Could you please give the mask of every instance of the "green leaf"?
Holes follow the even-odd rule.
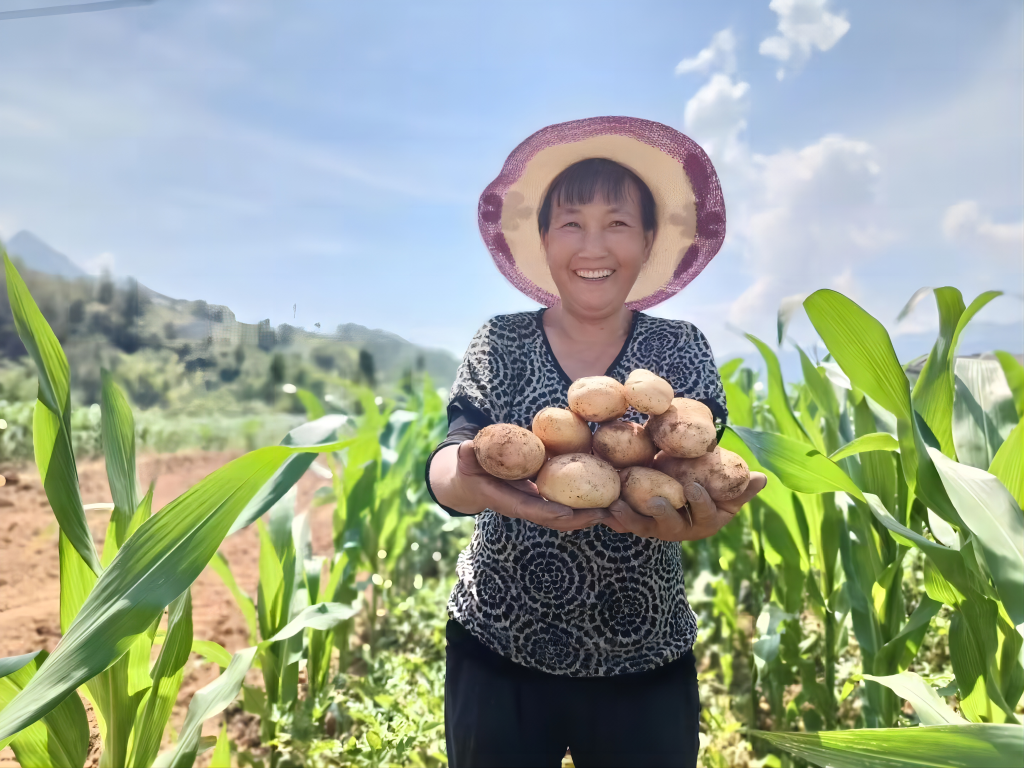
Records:
[[[1009,387],[1000,365],[997,361],[988,359],[958,358],[955,364],[955,375],[963,381],[980,407],[990,418],[1000,437],[1004,439],[1018,422],[1020,418],[1017,414],[1012,391]]]
[[[185,721],[180,731],[178,741],[169,763],[172,768],[190,768],[193,764],[199,748],[199,743],[203,722],[224,710],[237,696],[245,676],[252,665],[258,647],[248,647],[234,654],[230,664],[224,672],[212,682],[194,694],[188,708]]]
[[[250,597],[242,592],[235,579],[228,563],[224,555],[218,552],[210,561],[209,566],[221,579],[233,596],[246,622],[249,632],[249,642],[254,645],[258,640],[257,613],[254,602]]]
[[[302,450],[341,450],[348,441],[323,446],[289,448],[276,446],[259,449],[232,461],[184,493],[145,523],[129,538],[93,588],[59,645],[27,687],[0,715],[0,740],[32,723],[63,700],[70,691],[99,674],[126,652],[138,634],[146,631],[168,604],[191,584],[213,556],[239,512],[290,455]]]
[[[1001,446],[993,459],[988,471],[1000,480],[1016,501],[1018,505],[1024,507],[1024,425],[1023,419],[1013,430]]]
[[[896,355],[888,334],[881,324],[853,302],[838,292],[822,288],[805,300],[804,305],[814,327],[843,371],[857,387],[898,418],[909,422],[911,418],[909,384]]]
[[[952,421],[952,432],[956,458],[960,463],[983,469],[989,467],[1003,440],[990,416],[976,400],[970,390],[958,375],[955,379],[955,396]]]
[[[1013,394],[1014,403],[1017,411],[1018,419],[1024,419],[1024,366],[1010,353],[998,350],[995,354],[1004,373],[1007,383]]]
[[[102,569],[88,525],[81,499],[76,465],[71,445],[69,418],[67,423],[57,414],[48,409],[41,401],[37,401],[33,414],[33,446],[35,460],[46,495],[62,532],[92,572],[97,576]]]
[[[293,487],[312,464],[316,457],[315,453],[297,452],[288,457],[271,478],[250,501],[236,519],[231,528],[228,535],[232,534],[248,526],[274,506],[289,489]],[[346,423],[348,416],[333,414],[301,425],[290,431],[281,442],[280,446],[325,446],[338,440],[338,430]]]
[[[958,715],[942,700],[934,689],[915,673],[906,671],[893,675],[879,676],[864,674],[862,678],[882,684],[912,705],[922,724],[926,726],[943,725],[961,725],[967,722]]]
[[[198,655],[208,662],[214,663],[223,668],[229,665],[231,658],[231,654],[222,646],[214,641],[204,640],[192,640],[191,652]]]
[[[952,372],[953,339],[956,332],[957,324],[966,309],[960,291],[950,286],[933,290],[939,311],[940,329],[935,343],[914,386],[912,398],[915,406],[938,439],[943,452],[952,455],[954,450],[951,428],[951,418],[954,395]]]
[[[1024,763],[1024,726],[974,724],[907,728],[856,729],[838,731],[821,731],[813,733],[775,733],[751,730],[750,735],[763,739],[780,748],[815,765],[837,768],[1017,768]]]
[[[145,696],[140,706],[136,724],[131,755],[127,764],[136,768],[145,768],[151,765],[157,756],[166,726],[180,689],[193,638],[192,607],[190,593],[188,589],[170,604],[168,611],[168,630],[152,672],[152,686]]]
[[[823,289],[812,294],[805,302],[805,308],[814,326],[833,356],[854,385],[896,417],[901,463],[909,491],[920,498],[946,520],[957,525],[961,523],[955,509],[949,501],[926,450],[927,425],[913,410],[907,377],[899,363],[888,334],[883,326],[854,302],[837,292]]]
[[[864,496],[872,513],[879,522],[888,529],[896,541],[907,546],[915,546],[923,551],[928,559],[933,563],[943,578],[958,590],[961,595],[965,595],[972,591],[964,559],[960,552],[932,541],[911,530],[897,521],[873,494],[865,494]],[[955,606],[955,602],[944,601]],[[929,596],[936,599],[929,591]],[[928,571],[926,566],[926,580]]]
[[[308,421],[312,422],[324,416],[326,412],[318,397],[313,393],[306,389],[298,388],[296,394],[306,411]]]
[[[883,645],[876,656],[875,668],[879,670],[892,669],[902,672],[908,668],[914,659],[928,629],[931,620],[941,608],[942,602],[927,595],[922,596],[918,605],[899,633]]]
[[[1020,507],[1002,483],[995,476],[984,471],[955,462],[931,448],[930,453],[951,501],[981,547],[994,584],[1014,625],[1024,624],[1024,517]]]
[[[845,472],[831,461],[809,445],[779,434],[758,431],[741,427],[731,427],[757,457],[760,463],[770,468],[786,487],[798,492],[812,494],[839,491],[846,492],[861,499],[861,492]]]
[[[231,756],[230,741],[227,734],[227,724],[226,722],[222,724],[220,733],[218,737],[210,763],[209,768],[231,768]]]
[[[120,547],[126,538],[132,517],[139,505],[136,471],[134,418],[127,400],[106,369],[101,369],[102,386],[101,391],[101,435],[108,481],[115,508],[111,519],[116,547]]]
[[[746,338],[757,347],[766,363],[767,371],[767,385],[766,400],[780,432],[785,436],[795,440],[807,442],[809,439],[794,415],[785,390],[785,385],[777,356],[766,344],[756,337],[750,334],[745,334]]]
[[[899,451],[899,442],[891,435],[882,431],[859,436],[827,457],[832,461],[836,462],[849,456],[872,451]]]
[[[817,369],[801,347],[795,345],[800,357],[804,381],[814,401],[822,412],[830,419],[838,419],[839,407],[835,392],[826,375]]]
[[[226,669],[216,680],[195,693],[189,705],[185,721],[179,734],[179,739],[169,765],[179,768],[191,766],[197,753],[203,722],[224,710],[238,695],[246,674],[254,662],[257,652],[270,646],[274,643],[289,639],[307,628],[326,629],[356,614],[359,607],[334,603],[320,603],[304,610],[275,635],[256,646],[249,647],[235,653]]]
[[[72,692],[68,697],[41,719],[14,735],[0,741],[0,749],[10,744],[19,763],[24,768],[51,766],[66,766],[77,768],[83,767],[88,751],[90,735],[88,722],[83,704],[77,694]],[[0,659],[0,710],[4,709],[19,692],[28,684],[48,655],[45,650],[19,656]]]

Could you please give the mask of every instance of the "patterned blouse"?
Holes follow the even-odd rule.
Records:
[[[696,635],[696,619],[686,599],[679,543],[618,533],[600,524],[580,531],[559,532],[525,520],[509,518],[488,509],[477,515],[472,539],[457,561],[458,580],[448,602],[448,613],[488,648],[523,666],[568,676],[606,676],[652,669],[671,662],[690,650]],[[482,427],[492,423],[510,423],[529,428],[536,413],[546,406],[566,407],[570,380],[555,358],[543,328],[541,311],[495,316],[478,331],[469,346],[451,390],[448,437],[437,449],[472,438]],[[723,425],[727,416],[724,393],[710,346],[702,333],[687,321],[664,319],[634,311],[632,327],[621,352],[605,374],[623,382],[633,369],[647,368],[671,383],[677,395],[704,401]],[[631,408],[623,418],[640,423],[647,418]]]

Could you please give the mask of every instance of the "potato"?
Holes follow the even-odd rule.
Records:
[[[717,444],[716,432],[712,414],[708,407],[697,401],[685,398],[674,398],[665,413],[650,416],[645,426],[657,447],[676,458],[696,458],[714,449]]]
[[[748,467],[742,457],[735,453],[717,446],[713,451],[696,458],[688,459],[675,458],[663,452],[656,455],[654,461],[655,468],[672,477],[684,486],[691,482],[701,484],[715,502],[730,501],[738,497],[746,490],[750,476]]]
[[[620,471],[621,497],[635,511],[642,513],[650,499],[656,496],[664,497],[676,509],[680,509],[687,504],[683,486],[673,478],[660,471],[643,467],[629,467]]]
[[[631,372],[624,385],[627,403],[639,412],[658,416],[668,410],[674,397],[674,391],[671,385],[664,379],[645,369],[637,369]]]
[[[558,456],[545,463],[535,481],[542,498],[577,509],[592,508],[606,508],[620,496],[620,477],[611,465],[596,456],[584,453],[575,453]]]
[[[593,436],[593,452],[617,469],[633,466],[649,466],[658,450],[642,425],[626,421],[613,421],[600,425]]]
[[[549,454],[555,456],[570,453],[590,453],[592,445],[592,432],[586,421],[578,415],[566,408],[546,407],[538,412],[532,421],[532,430],[544,444]]]
[[[603,422],[620,418],[628,408],[623,385],[611,377],[603,376],[578,378],[568,389],[568,403],[571,410],[589,422]]]
[[[540,438],[527,429],[512,424],[493,424],[481,429],[474,438],[474,448],[477,459],[485,471],[494,476],[506,480],[519,480],[534,476],[542,467],[546,458],[544,445]]]

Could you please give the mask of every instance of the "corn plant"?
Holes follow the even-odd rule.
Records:
[[[102,739],[101,766],[152,765],[181,681],[181,670],[193,645],[189,589],[234,523],[276,493],[289,460],[303,453],[343,449],[347,443],[323,438],[323,425],[308,425],[322,436],[318,445],[289,444],[252,451],[213,473],[152,516],[152,491],[139,500],[135,470],[134,423],[127,402],[108,374],[103,380],[102,437],[113,507],[103,552],[98,554],[87,524],[78,482],[71,431],[70,372],[66,356],[7,255],[3,254],[8,293],[17,330],[38,370],[38,398],[33,414],[33,449],[45,493],[59,525],[61,643],[53,651],[0,660],[0,748],[10,744],[22,765],[84,765],[90,732],[78,691],[91,700]],[[199,748],[202,722],[221,711],[235,697],[257,653],[294,637],[308,627],[327,629],[352,616],[354,607],[335,603],[319,603],[306,608],[262,642],[233,655],[220,678],[194,695],[175,749],[166,764],[191,765]],[[168,624],[156,662],[150,667],[150,651],[166,608]]]
[[[939,338],[912,388],[882,325],[850,300],[832,291],[817,291],[803,305],[833,359],[815,367],[801,350],[806,385],[798,390],[794,412],[768,348],[759,345],[769,367],[768,403],[777,432],[735,426],[722,444],[745,452],[753,467],[765,469],[792,494],[793,519],[781,494],[764,496],[759,502],[782,519],[802,557],[801,536],[813,570],[806,583],[809,603],[826,621],[825,653],[835,649],[828,640],[828,616],[848,609],[863,659],[863,706],[870,735],[760,734],[774,744],[814,762],[836,765],[878,765],[883,751],[886,765],[1012,765],[1024,760],[1024,733],[1013,712],[1024,691],[1021,627],[1024,622],[1024,519],[1020,506],[1022,453],[1020,420],[1021,376],[1006,355],[998,361],[1014,391],[1008,403],[993,400],[992,370],[955,363],[957,340],[970,318],[998,293],[983,293],[967,308],[955,288],[936,289],[941,321]],[[953,712],[926,681],[908,670],[932,617],[943,603],[953,610],[949,646],[961,714]],[[904,558],[914,549],[923,555],[926,596],[908,618],[901,588]],[[773,639],[793,602],[769,615],[754,649],[766,664],[783,642]],[[902,698],[911,703],[925,729],[918,732],[894,729]],[[760,543],[786,560],[765,529]],[[826,661],[825,703],[835,696]],[[794,567],[783,579],[800,580]],[[972,756],[969,763],[959,762],[966,748]],[[805,692],[811,680],[801,675]]]

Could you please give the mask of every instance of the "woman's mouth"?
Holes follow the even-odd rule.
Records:
[[[574,274],[581,278],[588,280],[599,280],[611,276],[615,271],[611,269],[600,269],[598,270],[574,270]]]

